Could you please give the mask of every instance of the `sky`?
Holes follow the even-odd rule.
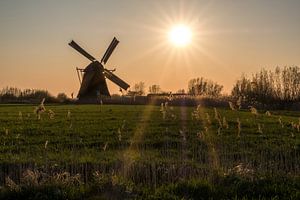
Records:
[[[296,0],[251,0],[247,1],[229,0],[220,1],[212,0],[182,1],[170,0],[111,0],[107,1],[101,0],[55,0],[51,1],[41,0],[0,0],[0,88],[11,86],[22,88],[31,88],[46,89],[54,95],[60,92],[65,92],[69,97],[72,92],[77,93],[80,86],[75,69],[77,67],[84,68],[90,62],[67,44],[73,39],[92,55],[100,60],[114,35],[121,41],[107,63],[106,68],[111,69],[116,68],[116,74],[132,86],[139,81],[145,82],[147,87],[153,84],[158,84],[165,91],[171,91],[175,92],[179,89],[187,89],[188,81],[193,78],[204,77],[224,85],[224,91],[229,93],[234,83],[243,73],[250,75],[263,67],[267,69],[273,69],[277,66],[300,65],[300,1]],[[192,36],[191,43],[181,48],[175,46],[169,41],[168,34],[171,28],[178,24],[183,24],[191,28]],[[113,84],[109,83],[110,93],[118,93],[118,87]]]

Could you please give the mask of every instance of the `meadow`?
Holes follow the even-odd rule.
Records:
[[[251,109],[239,109],[204,107],[200,103],[198,107],[174,107],[164,104],[160,106],[148,105],[45,105],[45,109],[38,113],[35,105],[0,105],[0,184],[0,199],[20,199],[24,198],[39,199],[146,199],[296,199],[300,197],[300,112],[290,111],[271,111]]]

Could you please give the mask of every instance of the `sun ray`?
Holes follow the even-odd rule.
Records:
[[[152,103],[151,101],[149,106],[148,104],[143,111],[142,117],[141,117],[137,127],[136,128],[133,135],[130,140],[130,144],[128,148],[124,151],[122,155],[123,166],[123,172],[122,170],[123,175],[127,176],[130,169],[134,163],[141,155],[141,153],[138,147],[139,144],[141,143],[145,136],[145,131],[148,126],[148,123],[151,117],[154,108],[155,100],[152,100]]]

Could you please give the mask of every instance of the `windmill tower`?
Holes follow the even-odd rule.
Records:
[[[130,87],[128,84],[113,73],[116,70],[109,70],[104,67],[109,58],[116,47],[118,45],[119,41],[114,37],[112,41],[107,49],[100,62],[88,53],[75,42],[73,40],[68,44],[84,56],[92,62],[89,65],[83,69],[77,68],[76,69],[80,84],[80,88],[77,96],[80,103],[81,102],[97,102],[101,96],[110,96],[106,81],[106,77],[108,79],[120,87],[121,89],[126,90]]]

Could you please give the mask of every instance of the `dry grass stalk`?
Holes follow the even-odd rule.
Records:
[[[164,109],[164,103],[161,103],[160,109],[161,113]]]
[[[49,119],[54,119],[55,114],[50,108],[48,111]]]
[[[207,122],[208,125],[212,124],[211,123],[210,117],[209,113],[205,113]]]
[[[222,127],[226,129],[230,128],[229,127],[229,126],[225,117],[225,115],[223,118]]]
[[[298,124],[296,124],[296,128],[299,133],[300,131],[300,117],[298,120]]]
[[[217,133],[218,135],[222,135],[221,134],[222,127],[219,127]]]
[[[48,144],[48,140],[47,139],[44,145],[44,149],[47,149]]]
[[[297,130],[299,133],[299,124],[297,124],[292,121],[290,123],[293,130]]]
[[[8,175],[5,179],[5,186],[11,191],[19,191],[20,189],[20,188]]]
[[[250,111],[253,115],[258,116],[258,112],[256,108],[252,106],[250,106]]]
[[[23,116],[21,111],[19,111],[18,116],[19,116],[19,120],[23,120]]]
[[[77,185],[75,186],[77,186],[82,184],[81,180],[81,176],[80,174],[76,174],[73,176],[71,176],[69,172],[64,172],[60,173],[57,173],[51,177],[50,176],[51,181],[50,179],[49,181],[60,184],[67,186]]]
[[[204,128],[206,134],[207,134],[209,129],[208,128],[206,125]]]
[[[48,183],[54,184],[52,183],[57,184],[65,186],[72,186],[76,185],[77,186],[82,184],[80,174],[75,174],[77,175],[72,176],[67,172],[56,173],[52,176],[44,173],[37,170],[32,170],[26,169],[28,170],[24,171],[21,177],[21,181],[20,185],[17,185],[13,180],[8,177],[5,178],[5,183],[6,187],[10,189],[12,191],[19,191],[21,187],[29,187],[27,186],[34,187],[39,186],[45,184],[50,184]]]
[[[166,104],[162,103],[161,104],[160,112],[162,113],[162,117],[164,121],[166,119],[167,109],[166,103],[168,102],[164,103]]]
[[[229,106],[231,110],[235,111],[236,109],[234,105],[231,101],[227,102],[229,103]]]
[[[266,113],[264,113],[268,116],[271,116],[271,112],[270,111],[266,111]]]
[[[238,137],[240,137],[241,129],[241,122],[239,118],[237,118],[237,133]]]
[[[201,107],[199,104],[196,109],[192,112],[192,119],[200,120],[201,118]]]
[[[214,117],[217,121],[219,125],[219,127],[222,127],[222,124],[221,119],[222,119],[220,114],[217,109],[218,108],[214,108]]]
[[[262,126],[259,122],[258,124],[258,128],[257,133],[262,134],[263,134],[262,127]]]
[[[34,171],[27,169],[27,170],[23,172],[21,180],[21,183],[27,186],[38,186],[39,184],[39,180],[41,175],[38,171]]]
[[[39,119],[41,119],[41,113],[45,112],[46,111],[46,107],[45,109],[44,104],[45,98],[43,98],[39,106],[35,108],[35,110],[34,111],[38,118]]]
[[[4,127],[5,135],[8,135],[9,133],[9,129],[5,128]]]
[[[127,120],[123,120],[123,122],[121,128],[123,131],[125,129],[126,121]]]
[[[160,112],[162,113],[162,117],[164,120],[168,118],[173,119],[173,120],[176,119],[176,116],[173,112],[172,114],[173,108],[174,107],[169,107],[168,102],[164,102],[166,103],[161,103],[161,105]]]
[[[203,131],[201,131],[197,133],[197,137],[202,140],[203,139],[205,139],[205,135]]]
[[[165,107],[167,110],[168,106],[168,102],[165,102]]]
[[[120,128],[118,128],[118,140],[121,141],[122,139],[122,133]]]
[[[122,139],[122,132],[125,128],[126,124],[126,120],[123,120],[121,127],[119,127],[117,132],[118,134],[118,140],[121,141]]]
[[[177,117],[176,115],[172,113],[171,116],[171,117],[174,121]]]
[[[284,124],[283,124],[281,116],[278,118],[278,122],[282,128],[284,128]]]
[[[219,114],[216,107],[212,108],[214,109],[214,117],[217,121],[219,117]]]
[[[180,135],[181,135],[184,142],[186,141],[186,135],[184,131],[183,130],[179,130]]]
[[[240,96],[237,101],[236,104],[238,109],[240,110],[242,106],[241,107],[242,103],[242,97]]]
[[[173,94],[171,92],[168,97],[167,97],[169,101],[172,101],[173,99]]]
[[[237,174],[243,176],[253,177],[254,175],[254,170],[248,166],[242,163],[241,163],[237,165],[231,169],[229,171],[230,174]]]
[[[71,113],[69,109],[67,113],[67,118],[70,119],[71,117]]]
[[[290,121],[290,125],[292,128],[293,129],[297,128],[295,126],[297,125],[292,121]]]
[[[106,151],[108,144],[108,143],[107,141],[103,147],[103,151]]]
[[[295,136],[293,132],[291,132],[291,137],[294,138],[295,138]]]
[[[46,111],[46,109],[44,105],[45,99],[46,98],[43,98],[40,104],[35,111],[36,111],[36,114]]]

